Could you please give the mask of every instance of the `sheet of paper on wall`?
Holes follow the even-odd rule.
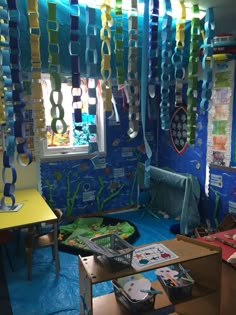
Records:
[[[96,191],[85,191],[82,196],[83,202],[94,201],[96,197]]]
[[[101,158],[97,156],[96,156],[92,158],[91,161],[95,169],[102,169],[106,168],[106,159],[102,157],[103,158]]]
[[[116,178],[124,177],[125,176],[125,172],[124,168],[114,168],[113,171],[113,177]]]
[[[225,105],[230,104],[231,99],[232,95],[232,89],[229,87],[225,87],[227,88],[220,88],[214,89],[212,94],[212,98],[214,101],[214,105]]]
[[[221,188],[223,187],[223,182],[222,177],[221,175],[211,174],[210,183],[211,186],[213,186]]]
[[[123,147],[121,153],[122,157],[133,157],[134,153],[133,152],[133,147]]]
[[[135,249],[133,253],[132,266],[133,268],[137,270],[141,270],[147,267],[158,264],[158,263],[162,263],[166,261],[173,260],[178,258],[178,256],[164,245],[160,243],[158,244],[154,244],[139,248]]]

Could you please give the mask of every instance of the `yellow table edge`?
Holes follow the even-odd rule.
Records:
[[[20,227],[27,226],[33,224],[51,221],[52,222],[56,221],[57,217],[41,195],[40,192],[35,189],[24,189],[15,191],[16,204],[23,204],[21,208],[16,212],[0,212],[0,230],[4,229]],[[2,192],[0,195],[2,196]]]

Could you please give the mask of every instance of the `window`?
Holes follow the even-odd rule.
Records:
[[[79,157],[80,156],[85,157],[89,155],[88,150],[89,148],[88,137],[94,137],[93,141],[98,142],[99,153],[104,154],[105,152],[105,140],[104,119],[103,104],[100,89],[100,82],[97,83],[97,112],[96,116],[88,114],[88,97],[87,78],[81,78],[82,102],[82,121],[79,123],[75,123],[74,118],[74,112],[72,104],[72,98],[71,91],[72,87],[71,82],[71,77],[63,77],[62,80],[61,89],[63,96],[62,104],[64,109],[64,121],[66,122],[67,128],[66,132],[62,133],[60,132],[61,126],[57,125],[58,134],[52,131],[51,124],[51,110],[52,106],[50,101],[51,83],[49,74],[42,74],[42,87],[44,102],[47,133],[47,139],[42,142],[41,155],[41,159],[60,158],[71,156]],[[96,123],[97,127],[97,134],[89,134],[89,125]]]

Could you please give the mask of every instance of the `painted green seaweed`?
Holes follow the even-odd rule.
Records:
[[[132,188],[131,186],[130,197],[130,206],[133,206],[135,204],[133,198],[134,194],[134,190],[136,186],[135,185],[137,181],[137,167],[136,169],[133,177]]]
[[[48,180],[46,180],[46,184],[48,189],[49,197],[47,200],[47,202],[50,208],[53,209],[55,208],[55,203],[53,199],[53,192],[55,189],[55,184],[50,184]]]
[[[71,193],[71,185],[70,176],[71,172],[68,172],[66,176],[66,211],[66,216],[68,217],[72,215],[72,213],[76,200],[77,197],[81,187],[81,182],[78,183],[75,190],[73,194]],[[70,195],[72,194],[72,196]]]
[[[118,195],[125,185],[126,184],[122,184],[119,189],[118,189],[114,192],[113,192],[107,197],[102,201],[101,202],[101,198],[102,192],[103,192],[105,188],[105,184],[102,177],[100,175],[98,178],[100,185],[100,187],[96,196],[97,207],[98,211],[102,211],[103,210],[105,205],[112,199],[116,197]]]

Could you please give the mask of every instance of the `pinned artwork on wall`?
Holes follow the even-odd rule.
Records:
[[[188,144],[187,141],[187,112],[185,107],[181,106],[174,111],[174,112],[171,118],[170,131],[170,135],[172,144],[174,149],[178,155],[181,155],[186,149]]]

